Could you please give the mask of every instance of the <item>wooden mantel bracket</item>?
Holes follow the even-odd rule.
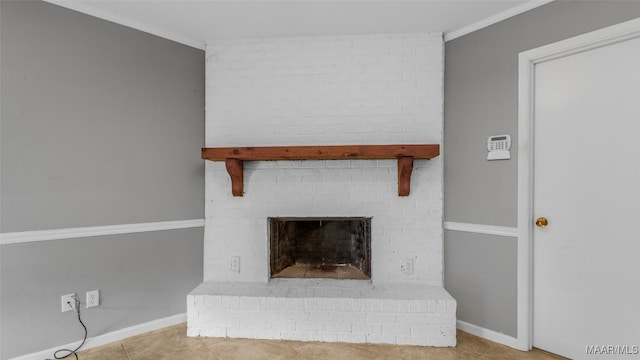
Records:
[[[238,197],[242,197],[244,192],[243,189],[243,160],[233,159],[225,159],[225,163],[227,171],[230,175],[232,186],[232,195]]]
[[[378,159],[398,159],[398,196],[408,196],[410,192],[411,177],[414,159],[430,159],[439,155],[439,144],[412,144],[410,145],[357,145],[335,146],[290,146],[268,147],[242,147],[202,148],[202,158],[211,161],[225,161],[226,168],[231,178],[233,196],[243,196],[243,161],[299,160],[332,160],[365,159],[373,160]]]
[[[410,187],[411,177],[413,166],[413,157],[406,156],[398,158],[398,196],[408,196],[410,192]]]

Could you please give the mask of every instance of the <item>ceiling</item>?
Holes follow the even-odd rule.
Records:
[[[257,1],[180,0],[49,0],[49,2],[203,49],[207,42],[224,39],[360,34],[422,32],[441,32],[452,38],[549,2],[549,0],[429,0],[397,1],[392,0],[360,1],[339,0],[335,1],[294,0],[286,1],[261,0]]]

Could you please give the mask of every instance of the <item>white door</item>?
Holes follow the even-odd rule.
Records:
[[[637,359],[640,342],[640,37],[537,64],[535,68],[534,117],[534,216],[548,218],[548,227],[534,226],[533,255],[533,346],[574,359]],[[590,346],[619,345],[617,349],[606,348],[604,353],[598,348],[586,349]]]

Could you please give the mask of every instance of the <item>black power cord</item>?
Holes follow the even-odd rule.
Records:
[[[64,359],[74,354],[76,360],[80,360],[79,359],[77,352],[85,343],[87,338],[88,332],[87,328],[83,322],[80,315],[80,301],[77,296],[73,296],[75,303],[76,311],[78,316],[78,320],[84,329],[84,336],[82,341],[80,345],[73,350],[69,349],[60,349],[56,351],[53,355],[55,359]],[[63,356],[57,355],[62,352],[67,352],[67,354]],[[67,303],[71,306],[70,302]],[[53,360],[51,359],[45,359],[48,360]]]

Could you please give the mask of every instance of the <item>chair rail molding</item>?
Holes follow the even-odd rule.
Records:
[[[443,223],[443,227],[445,230],[456,231],[492,235],[510,237],[518,237],[518,227],[511,227],[490,225],[467,223],[446,221]]]
[[[0,245],[43,241],[77,238],[100,236],[123,234],[181,229],[203,227],[205,222],[203,218],[186,220],[156,222],[112,225],[87,227],[68,228],[45,230],[28,231],[0,233]]]

